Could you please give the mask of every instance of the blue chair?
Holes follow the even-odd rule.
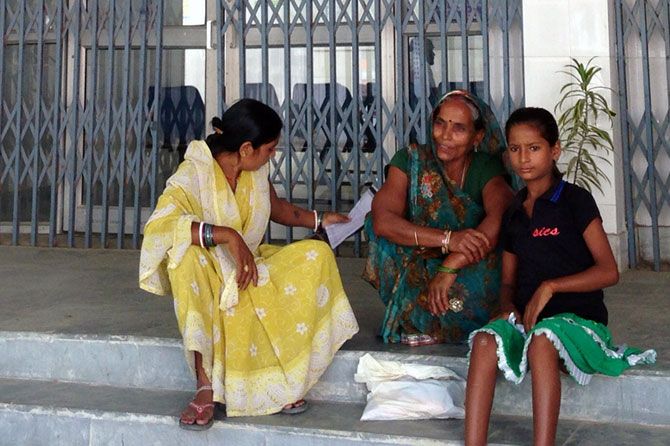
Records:
[[[373,110],[369,125],[365,127],[363,132],[364,136],[363,140],[362,151],[367,153],[374,152],[376,147],[375,130],[377,123],[377,116]],[[377,83],[369,82],[360,86],[361,99],[361,103],[366,114],[369,114],[374,105],[375,94],[377,94]],[[361,126],[363,126],[363,121],[361,118]]]
[[[281,115],[281,110],[276,91],[274,85],[270,84],[256,83],[246,83],[244,89],[244,97],[253,99],[264,102],[269,106],[274,109],[277,113]],[[263,92],[266,87],[267,89],[267,101],[263,101]]]
[[[319,112],[320,116],[318,116],[310,110],[307,111],[308,115],[307,119],[312,119],[315,140],[324,140],[323,146],[318,148],[326,152],[334,144],[330,141],[331,107],[331,83],[315,83],[312,90],[313,106],[313,110]],[[341,84],[335,83],[335,100],[340,109],[344,110],[351,105],[353,99],[350,90]],[[304,106],[307,95],[307,84],[303,83],[299,83],[294,85],[292,92],[292,101],[295,106],[299,110]],[[344,131],[346,140],[343,147],[343,151],[350,151],[353,146],[353,142],[350,129],[353,129],[354,121],[350,116]],[[344,122],[340,114],[336,112],[335,121],[336,126],[341,126]],[[307,140],[309,140],[308,135],[302,135],[305,141],[302,150],[306,149]]]
[[[160,148],[168,150],[177,150],[179,154],[179,161],[181,162],[188,143],[194,139],[203,139],[206,125],[205,112],[205,104],[198,90],[193,86],[177,86],[175,87],[160,87],[161,98],[159,114],[159,134]],[[155,97],[155,87],[151,86],[148,91],[148,103],[151,108]]]

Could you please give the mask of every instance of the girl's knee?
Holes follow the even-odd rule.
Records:
[[[497,342],[494,336],[490,333],[480,332],[475,335],[472,342],[472,355],[483,356],[496,356],[497,346]]]
[[[529,345],[529,349],[543,349],[551,347],[553,348],[553,345],[545,333],[541,333],[539,334],[535,334],[533,335]]]
[[[473,379],[477,376],[481,376],[491,374],[495,375],[495,370],[497,370],[498,359],[497,354],[497,344],[496,339],[492,334],[481,332],[474,336],[472,343],[472,348],[470,354],[470,360],[468,376]]]
[[[550,339],[544,334],[534,334],[531,340],[528,348],[528,352],[529,360],[532,361],[534,356],[535,357],[550,355],[557,355],[557,351],[554,345]]]

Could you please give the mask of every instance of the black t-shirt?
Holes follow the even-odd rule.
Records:
[[[517,292],[514,298],[514,304],[522,315],[527,304],[540,284],[546,280],[575,274],[593,266],[594,260],[583,237],[583,232],[595,218],[601,218],[595,201],[590,193],[582,188],[564,181],[559,181],[534,203],[533,215],[529,218],[522,205],[527,196],[527,189],[521,190],[503,218],[502,242],[505,250],[517,256]],[[584,318],[607,324],[608,314],[604,304],[602,290],[589,292],[569,293],[556,293],[550,300],[539,316],[538,320],[565,312],[572,312]]]

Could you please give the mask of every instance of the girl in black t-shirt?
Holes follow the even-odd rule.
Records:
[[[595,372],[615,376],[631,365],[654,362],[656,353],[652,350],[643,352],[630,348],[621,351],[611,343],[611,336],[607,326],[607,311],[604,305],[602,289],[618,282],[618,270],[595,202],[589,191],[563,181],[556,165],[561,151],[556,121],[548,111],[540,108],[522,108],[513,113],[505,126],[511,166],[527,185],[520,191],[503,219],[502,241],[504,249],[502,261],[501,312],[488,325],[472,333],[469,339],[471,348],[466,397],[465,445],[486,444],[488,427],[498,367],[507,379],[519,384],[530,367],[532,378],[534,444],[554,444],[560,406],[561,384],[558,370],[565,369],[579,384],[586,384]]]

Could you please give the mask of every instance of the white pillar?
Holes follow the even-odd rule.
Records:
[[[526,105],[543,107],[554,113],[554,108],[559,98],[561,87],[570,80],[562,71],[572,58],[584,63],[595,56],[593,63],[603,68],[594,83],[617,90],[616,79],[617,69],[615,51],[615,25],[611,2],[604,0],[523,0],[524,68]],[[607,233],[620,269],[626,269],[628,264],[627,251],[627,237],[625,221],[625,206],[622,176],[621,143],[618,133],[611,132],[616,151],[608,156],[612,166],[603,163],[602,168],[612,183],[603,185],[603,193],[593,191],[603,219],[604,228]],[[615,92],[602,90],[612,109],[618,110],[618,98]],[[618,115],[614,123],[615,128],[619,126]]]

